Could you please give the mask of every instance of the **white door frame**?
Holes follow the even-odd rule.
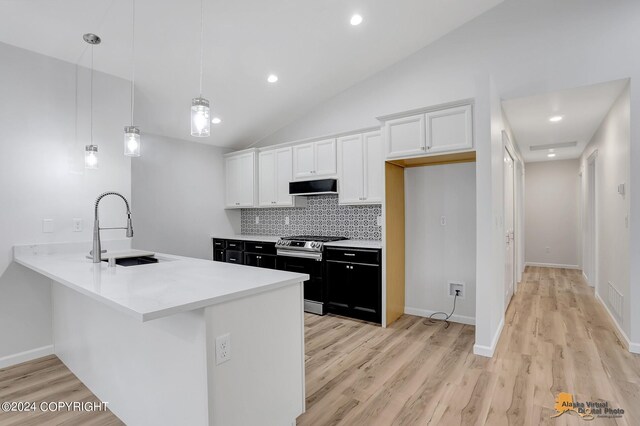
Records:
[[[511,278],[505,276],[505,297],[507,294],[507,280],[510,279],[511,283],[510,296],[508,302],[505,298],[505,310],[508,308],[509,302],[515,293],[517,284],[517,257],[516,234],[517,229],[516,212],[516,188],[515,184],[516,180],[516,156],[512,149],[507,133],[503,132],[504,153],[510,157],[512,166],[511,177],[511,211],[512,219],[511,217],[512,228],[510,232],[506,227],[507,198],[506,185],[503,186],[504,216],[504,229],[503,238],[510,238],[511,252]],[[507,254],[505,252],[505,266]],[[506,162],[505,164],[505,172],[506,170]],[[504,181],[506,183],[506,175]]]
[[[587,158],[586,197],[586,206],[585,211],[586,225],[586,234],[584,238],[585,249],[583,258],[584,268],[583,273],[590,286],[596,287],[598,283],[598,228],[597,223],[598,219],[597,202],[598,197],[596,180],[597,176],[597,161],[598,151],[596,150]]]

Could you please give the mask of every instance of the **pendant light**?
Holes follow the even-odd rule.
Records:
[[[132,0],[132,45],[131,50],[132,70],[130,96],[131,125],[124,128],[124,156],[139,157],[141,154],[141,146],[140,131],[137,127],[133,125],[134,119],[135,84],[135,0]]]
[[[90,87],[90,145],[85,145],[85,169],[98,169],[98,146],[93,143],[93,84],[94,50],[94,46],[101,43],[100,37],[91,33],[83,34],[83,40],[90,45],[91,49]]]
[[[192,99],[191,112],[191,135],[197,137],[208,137],[210,134],[210,127],[211,123],[210,118],[210,105],[208,100],[202,97],[203,75],[203,62],[204,40],[204,17],[203,0],[201,0],[201,23],[200,46],[200,96]]]

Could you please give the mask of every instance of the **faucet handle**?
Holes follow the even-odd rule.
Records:
[[[107,251],[108,250],[105,249],[101,250],[101,253],[107,253]],[[93,256],[93,250],[90,250],[89,254],[92,256]]]

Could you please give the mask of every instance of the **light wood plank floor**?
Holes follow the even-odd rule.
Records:
[[[609,401],[611,406],[626,409],[622,419],[596,419],[589,424],[640,425],[640,356],[630,354],[621,343],[608,316],[578,271],[546,268],[528,268],[506,314],[505,325],[494,359],[473,356],[474,327],[452,323],[447,329],[442,321],[432,324],[421,318],[406,315],[387,329],[338,318],[308,316],[306,322],[307,412],[298,418],[298,425],[534,425],[542,424],[571,425],[585,423],[571,412],[551,420],[556,394],[562,391],[574,394],[577,400]]]
[[[541,424],[578,425],[584,422],[570,413],[551,420],[556,392],[564,391],[575,394],[578,400],[609,401],[611,406],[626,409],[622,419],[597,419],[586,424],[640,425],[640,356],[630,354],[622,345],[607,314],[577,271],[529,267],[507,312],[505,327],[494,359],[473,356],[474,327],[453,323],[447,328],[443,322],[431,323],[425,319],[406,315],[388,329],[339,317],[306,315],[307,412],[298,419],[298,425],[535,425]],[[0,401],[80,401],[96,399],[56,357],[47,357],[0,371]],[[122,423],[110,412],[96,413],[0,413],[0,425],[114,425]]]

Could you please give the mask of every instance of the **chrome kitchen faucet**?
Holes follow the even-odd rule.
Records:
[[[115,192],[106,192],[97,197],[95,204],[93,238],[93,248],[90,254],[91,254],[94,263],[99,263],[102,261],[101,256],[102,251],[101,249],[100,230],[107,229],[126,229],[126,237],[131,238],[133,237],[133,231],[131,217],[131,212],[129,203],[123,195]],[[114,195],[119,197],[125,202],[127,213],[127,227],[110,227],[100,228],[98,210],[100,201],[105,197],[110,195]]]

